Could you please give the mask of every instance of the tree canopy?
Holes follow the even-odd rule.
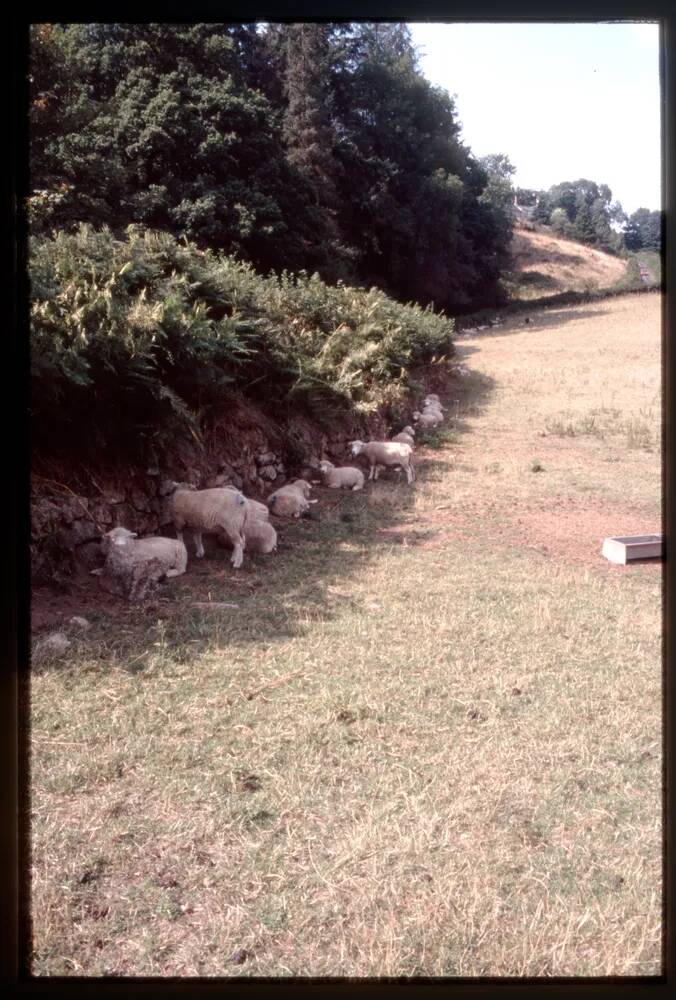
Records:
[[[496,202],[488,171],[463,144],[453,98],[423,78],[406,24],[90,24],[33,26],[31,50],[31,223],[34,234],[91,222],[122,233],[128,224],[140,224],[189,238],[201,246],[233,253],[261,270],[317,271],[326,280],[378,286],[397,297],[454,311],[479,307],[498,301],[500,265],[512,234],[508,220]]]

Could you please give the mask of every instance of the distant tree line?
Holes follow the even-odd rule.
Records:
[[[571,182],[556,184],[546,191],[518,188],[514,191],[519,205],[531,207],[533,220],[541,224],[550,226],[557,234],[615,254],[624,250],[637,251],[642,249],[660,251],[661,241],[662,212],[640,208],[628,217],[619,202],[612,200],[612,192],[608,186],[584,179]]]
[[[31,180],[30,219],[33,235],[75,230],[78,224],[107,225],[120,236],[130,223],[183,236],[205,248],[231,253],[262,271],[316,272],[326,281],[379,287],[396,298],[460,312],[499,302],[499,276],[506,262],[513,227],[505,185],[463,145],[453,99],[422,76],[408,29],[404,24],[95,24],[33,25],[30,72]]]

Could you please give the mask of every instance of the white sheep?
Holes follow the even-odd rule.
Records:
[[[429,401],[424,403],[422,412],[427,413],[434,413],[439,414],[443,419],[444,408],[439,404],[433,401]]]
[[[415,480],[415,472],[412,459],[412,447],[406,443],[396,442],[371,442],[365,443],[359,440],[351,442],[352,456],[363,454],[368,460],[370,465],[369,480],[378,479],[378,465],[387,467],[396,466],[403,468],[406,473],[408,484]]]
[[[226,488],[213,488],[202,490],[183,489],[181,483],[177,485],[170,502],[171,514],[178,539],[183,542],[183,531],[186,526],[192,530],[196,548],[196,556],[201,559],[204,555],[202,540],[202,533],[225,533],[233,545],[232,566],[237,569],[242,566],[245,543],[245,531],[248,509],[246,499],[241,492]]]
[[[414,447],[415,441],[414,442],[415,429],[410,426],[406,426],[400,432],[393,436],[391,440],[395,442],[399,442],[407,444],[412,447]]]
[[[309,509],[311,501],[308,500],[312,486],[306,480],[298,479],[291,483],[286,484],[275,491],[268,497],[268,505],[272,514],[283,516],[292,516],[298,518]]]
[[[442,422],[443,418],[441,414],[435,413],[414,411],[413,416],[414,422],[424,429],[435,428]]]
[[[267,506],[263,503],[247,497],[245,497],[248,507],[248,516],[253,516],[260,520],[269,521],[269,511]],[[228,486],[223,487],[234,492],[240,492],[237,487],[228,485]]]
[[[268,554],[276,550],[277,544],[277,532],[269,522],[269,511],[265,503],[246,497],[247,517],[245,530],[246,550],[263,554]],[[223,547],[232,547],[232,543],[226,534],[220,534],[218,540]],[[223,488],[239,493],[236,487],[230,485]]]
[[[440,398],[437,394],[433,393],[430,393],[425,396],[425,401],[433,401],[440,402]]]
[[[154,590],[161,579],[174,577],[184,573],[187,565],[187,551],[183,541],[160,537],[137,538],[137,534],[119,525],[104,534],[103,543],[106,559],[103,567],[91,571],[93,575],[102,576],[112,589],[125,595],[131,601],[142,600],[150,590]]]
[[[348,466],[340,467],[335,467],[329,460],[322,460],[319,467],[325,485],[329,488],[348,488],[354,491],[363,489],[364,483],[364,474],[360,469]]]

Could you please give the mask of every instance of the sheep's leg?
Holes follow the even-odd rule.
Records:
[[[196,557],[200,559],[204,557],[205,553],[202,541],[202,532],[194,530],[193,535],[194,540],[196,549]]]
[[[360,484],[358,483],[357,483],[352,487],[352,491],[357,491],[361,489],[362,488]]]
[[[243,556],[245,544],[245,539],[243,535],[239,535],[234,538],[230,536],[233,542],[234,549],[231,561],[233,568],[238,569],[240,568],[243,562]]]
[[[176,567],[167,570],[166,574],[167,578],[174,577],[182,574],[186,571],[187,563],[187,551],[181,551],[177,556]]]
[[[374,473],[376,468],[375,463],[374,463],[370,465],[370,468],[368,480],[371,481],[374,477]]]

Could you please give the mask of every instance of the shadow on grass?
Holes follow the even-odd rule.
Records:
[[[526,308],[520,311],[526,316],[504,316],[505,326],[494,327],[484,330],[467,333],[474,339],[490,339],[509,336],[529,330],[540,330],[544,328],[561,327],[570,322],[598,317],[604,315],[604,310],[598,309],[588,309],[582,310],[576,309],[572,306],[567,308],[548,308],[540,305],[530,311]],[[481,348],[463,342],[462,337],[456,346],[459,358],[471,355]]]
[[[212,649],[225,652],[262,644],[279,644],[307,633],[316,623],[333,621],[346,613],[359,613],[371,597],[359,597],[349,591],[351,582],[384,553],[428,540],[411,517],[417,484],[408,485],[403,475],[388,469],[359,492],[330,490],[315,484],[312,491],[319,502],[311,508],[311,515],[298,521],[273,519],[278,535],[278,552],[266,556],[246,553],[243,567],[235,572],[230,563],[231,551],[220,546],[215,536],[204,536],[206,557],[197,561],[191,536],[187,537],[189,560],[186,574],[164,583],[155,597],[139,607],[108,599],[90,583],[77,595],[71,595],[62,622],[70,615],[83,615],[91,621],[91,629],[77,636],[67,660],[37,665],[38,670],[86,667],[100,669],[113,662],[117,668],[141,673],[156,647],[167,651],[175,662],[189,662]],[[445,400],[447,422],[436,431],[420,434],[415,457],[417,483],[441,481],[453,460],[444,453],[470,429],[463,415],[480,413],[493,387],[493,380],[473,371],[464,377],[452,379],[440,393]],[[170,525],[160,533],[173,536]],[[347,465],[362,461],[345,459]]]

